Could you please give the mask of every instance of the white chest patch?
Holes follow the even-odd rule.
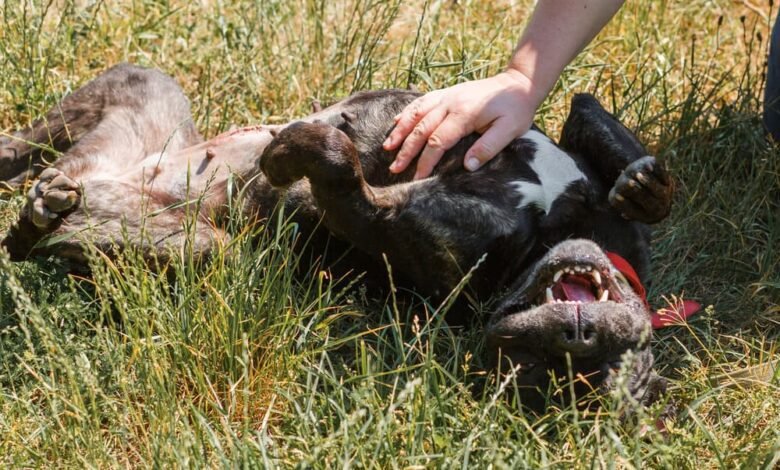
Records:
[[[531,130],[521,137],[532,142],[536,145],[536,152],[529,162],[530,167],[536,174],[540,183],[525,181],[516,181],[509,184],[523,197],[518,205],[520,209],[530,206],[535,206],[548,214],[554,202],[566,189],[573,182],[585,179],[585,175],[580,171],[572,158],[559,148],[547,137],[540,132]]]

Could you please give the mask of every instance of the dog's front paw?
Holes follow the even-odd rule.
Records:
[[[277,187],[286,187],[305,176],[306,162],[311,159],[306,154],[310,153],[306,140],[311,138],[309,130],[310,124],[301,122],[297,122],[290,125],[274,136],[274,138],[265,149],[260,159],[260,168],[272,186]]]
[[[265,149],[260,160],[260,169],[270,184],[275,187],[282,188],[286,187],[303,177],[303,173],[293,164],[294,160],[287,145],[275,138]]]
[[[353,183],[359,181],[361,173],[354,145],[344,133],[331,125],[319,122],[310,123],[296,122],[283,129],[265,149],[260,159],[260,168],[272,186],[280,187],[287,186],[304,177],[308,177],[311,181],[328,186]]]
[[[30,221],[41,231],[51,230],[58,225],[62,218],[77,208],[81,199],[81,189],[78,183],[67,176],[60,170],[53,168],[48,168],[41,173],[39,179],[32,186],[28,193],[27,215]]]
[[[609,194],[609,202],[624,218],[645,223],[656,223],[666,217],[670,212],[674,187],[673,182],[666,169],[651,156],[646,156],[629,164],[618,178]]]

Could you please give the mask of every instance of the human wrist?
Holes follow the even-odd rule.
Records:
[[[531,75],[518,68],[513,67],[511,64],[501,73],[510,80],[512,84],[510,89],[515,93],[522,95],[522,99],[535,109],[539,107],[546,97],[550,89],[543,86],[539,86],[531,77]]]

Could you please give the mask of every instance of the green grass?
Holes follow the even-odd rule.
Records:
[[[66,266],[54,259],[12,264],[0,253],[0,465],[17,467],[232,466],[421,468],[426,467],[570,467],[773,468],[780,462],[780,373],[765,368],[780,356],[780,151],[765,142],[760,123],[760,100],[769,26],[776,13],[758,2],[631,2],[568,70],[539,113],[538,124],[557,137],[572,92],[593,92],[670,165],[679,185],[673,215],[657,228],[650,302],[659,307],[669,295],[697,299],[709,307],[687,327],[660,331],[654,342],[659,369],[673,381],[667,400],[626,423],[616,399],[595,415],[564,408],[539,417],[524,416],[507,402],[512,386],[482,372],[484,347],[479,331],[451,331],[436,308],[421,302],[403,308],[362,288],[347,290],[289,249],[296,236],[290,225],[271,235],[260,226],[247,230],[225,254],[199,267],[185,254],[171,265],[172,280],[150,274],[133,252],[112,263],[95,253],[91,278],[68,275]],[[0,5],[0,130],[26,125],[68,93],[114,63],[124,60],[160,68],[179,79],[192,101],[197,124],[210,137],[234,124],[286,121],[307,112],[313,98],[328,102],[358,89],[415,85],[424,90],[498,72],[521,30],[531,2],[346,0],[203,2],[138,0],[131,2],[13,0]],[[0,231],[12,223],[23,201],[17,192],[0,199]],[[667,404],[678,409],[665,437],[654,431],[653,420]],[[264,241],[253,246],[250,234]]]

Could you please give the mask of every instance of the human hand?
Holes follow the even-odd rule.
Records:
[[[414,100],[396,117],[396,125],[382,146],[389,151],[401,147],[390,169],[392,173],[401,173],[421,151],[414,179],[420,179],[429,176],[443,154],[462,138],[475,131],[483,134],[467,151],[464,160],[464,166],[471,171],[478,169],[497,154],[514,139],[527,132],[531,125],[535,111],[545,94],[536,91],[528,77],[519,71],[510,69],[489,78],[459,84],[452,87],[431,92]]]

